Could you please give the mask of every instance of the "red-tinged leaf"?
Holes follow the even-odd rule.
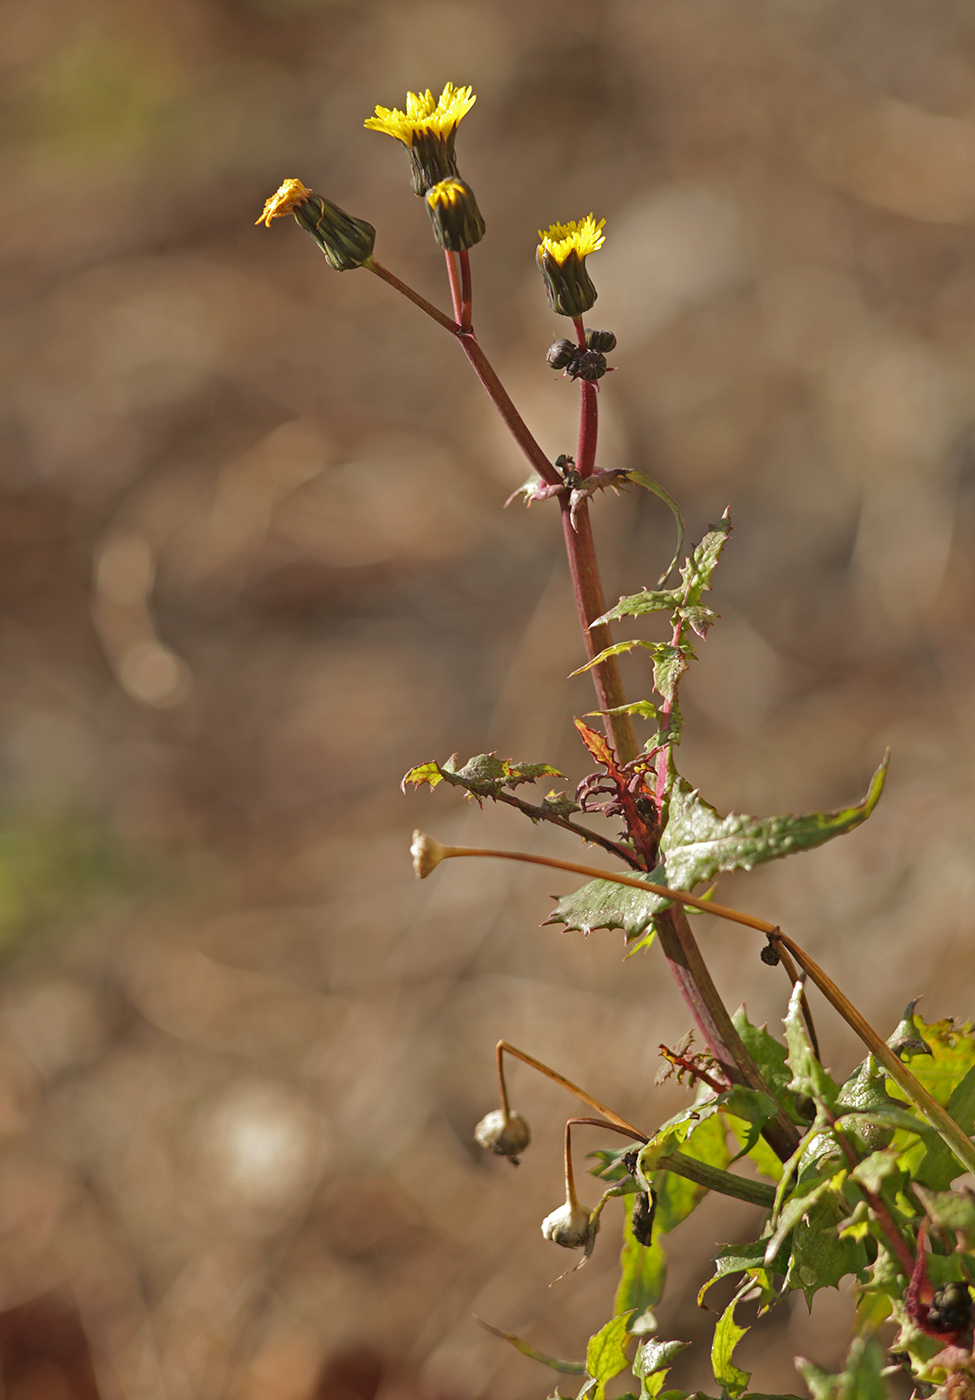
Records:
[[[606,740],[599,732],[592,729],[581,720],[577,718],[574,723],[585,745],[595,760],[609,771],[615,771],[616,766],[614,758]]]

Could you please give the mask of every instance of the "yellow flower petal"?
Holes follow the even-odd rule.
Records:
[[[388,109],[377,105],[375,116],[367,119],[364,124],[366,128],[380,131],[395,137],[410,146],[418,133],[430,133],[443,137],[448,136],[477,100],[470,86],[456,87],[449,81],[436,101],[429,89],[422,93],[407,93],[405,112],[399,109]]]
[[[602,218],[597,224],[591,212],[585,219],[562,224],[554,224],[546,231],[539,230],[539,257],[546,252],[560,267],[573,252],[581,259],[598,250],[604,242],[603,228],[606,220]]]
[[[257,226],[262,223],[269,228],[271,220],[294,212],[295,206],[301,203],[311,195],[312,191],[304,186],[301,181],[293,178],[284,181],[273,195],[267,199],[261,215],[256,222]]]

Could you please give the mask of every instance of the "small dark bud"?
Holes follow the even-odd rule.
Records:
[[[965,1332],[971,1322],[971,1295],[968,1287],[964,1282],[956,1281],[947,1284],[936,1292],[929,1309],[926,1325],[940,1333]]]
[[[587,329],[585,333],[586,345],[588,349],[604,353],[608,353],[615,349],[617,344],[617,338],[613,332],[607,330]]]
[[[559,454],[556,458],[554,464],[557,469],[564,475],[566,469],[574,467],[575,457],[567,454]]]
[[[605,356],[600,352],[592,350],[588,350],[577,353],[567,368],[567,372],[573,380],[580,378],[586,381],[594,382],[603,377],[607,369],[607,362]]]
[[[772,943],[768,943],[762,947],[760,954],[761,961],[766,965],[772,967],[777,966],[780,961],[780,956],[778,951]]]
[[[560,338],[551,345],[546,355],[546,363],[554,370],[564,369],[569,365],[576,353],[578,348],[572,341],[566,338]]]
[[[652,1234],[656,1205],[656,1199],[654,1194],[643,1192],[636,1195],[631,1217],[631,1224],[633,1235],[642,1246],[650,1247],[652,1240]]]

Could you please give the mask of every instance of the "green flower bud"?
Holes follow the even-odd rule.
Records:
[[[348,214],[337,205],[315,194],[297,179],[287,179],[266,202],[258,222],[269,228],[271,219],[289,214],[312,236],[324,253],[330,266],[339,271],[361,267],[372,255],[376,234],[373,226]]]
[[[443,249],[452,252],[464,251],[479,242],[484,236],[485,224],[470,186],[457,176],[450,176],[434,185],[426,192],[425,199],[437,241]]]

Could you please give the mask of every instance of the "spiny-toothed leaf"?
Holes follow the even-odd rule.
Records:
[[[623,715],[636,716],[654,721],[658,718],[658,708],[651,702],[647,700],[639,700],[627,704],[597,711],[587,712],[586,717]]]
[[[683,606],[678,609],[679,615],[691,628],[698,636],[704,639],[709,629],[718,618],[718,614],[713,609],[698,605],[696,606]]]
[[[663,583],[675,567],[683,546],[685,525],[680,508],[676,502],[659,483],[645,474],[638,471],[627,471],[627,478],[654,494],[668,506],[675,519],[677,527],[677,542],[673,558],[658,580],[658,586]]]
[[[486,1322],[482,1319],[476,1318],[480,1326],[493,1335],[506,1340],[517,1350],[526,1356],[543,1364],[552,1369],[565,1374],[586,1374],[586,1363],[561,1360],[538,1350],[516,1334],[502,1330]]]
[[[682,582],[683,604],[692,606],[698,604],[703,592],[710,590],[710,580],[732,528],[727,508],[720,521],[711,527],[700,543],[694,549],[680,572]]]
[[[654,652],[660,644],[642,640],[633,640],[616,643],[606,648],[584,665],[571,672],[570,677],[580,675],[607,660],[626,653],[638,647]]]
[[[431,788],[435,788],[443,779],[439,766],[434,760],[412,768],[403,778],[401,784],[401,788],[405,793],[407,784],[413,784],[417,786],[427,783]]]
[[[975,1065],[975,1035],[971,1022],[955,1023],[952,1017],[928,1024],[919,1016],[914,1016],[915,1027],[932,1052],[930,1056],[919,1056],[912,1060],[910,1071],[941,1104],[946,1105],[956,1088]]]
[[[665,590],[646,590],[637,594],[621,597],[617,604],[589,625],[593,627],[621,620],[625,617],[659,613],[672,613],[681,605],[684,595],[682,589],[669,589]]]
[[[575,719],[573,722],[584,744],[596,762],[607,769],[614,766],[614,757],[604,736],[586,725],[579,719]]]
[[[557,792],[553,790],[547,794],[539,805],[545,813],[549,813],[553,816],[565,818],[580,810],[580,804],[564,792]]]
[[[419,784],[428,783],[432,788],[441,782],[463,788],[469,796],[480,801],[485,798],[495,799],[505,789],[511,789],[521,784],[534,782],[541,776],[566,777],[553,765],[520,763],[499,759],[494,752],[475,756],[459,767],[456,754],[441,765],[433,761],[419,766],[406,773],[401,785],[404,791],[407,783]]]
[[[590,1338],[587,1350],[586,1371],[596,1384],[587,1394],[591,1396],[591,1400],[605,1400],[605,1388],[608,1382],[629,1366],[626,1348],[629,1339],[628,1324],[634,1312],[630,1311],[613,1318],[598,1332]]]
[[[666,1273],[666,1254],[654,1231],[654,1238],[649,1246],[642,1245],[633,1234],[631,1217],[635,1196],[626,1196],[625,1203],[624,1241],[620,1257],[620,1277],[614,1301],[614,1314],[643,1313],[654,1306],[662,1297]]]
[[[649,882],[687,893],[704,880],[710,882],[719,874],[756,865],[815,847],[856,828],[870,815],[882,791],[887,767],[886,757],[872,778],[866,797],[858,805],[829,812],[759,818],[735,813],[723,818],[679,775],[674,776],[667,804],[666,823],[660,842],[661,863],[645,877]],[[569,929],[588,933],[597,928],[622,928],[628,941],[638,938],[648,930],[654,915],[666,908],[668,902],[659,896],[597,879],[559,900],[547,923],[561,922]]]
[[[732,1358],[736,1346],[749,1329],[741,1326],[734,1319],[734,1309],[740,1298],[740,1294],[731,1300],[715,1327],[711,1356],[713,1374],[718,1385],[732,1397],[738,1397],[746,1388],[751,1375],[735,1365]]]
[[[858,1337],[852,1342],[844,1371],[833,1375],[805,1358],[796,1357],[796,1366],[807,1385],[813,1400],[886,1400],[887,1390],[883,1373],[886,1361],[883,1347],[873,1337]]]
[[[887,1040],[887,1045],[903,1060],[911,1059],[916,1054],[932,1055],[931,1049],[921,1035],[915,1016],[915,1008],[919,998],[913,998],[908,1004],[899,1023],[892,1034]]]
[[[653,1339],[639,1345],[633,1362],[633,1374],[641,1383],[640,1400],[655,1400],[660,1394],[671,1364],[678,1354],[687,1347],[690,1343],[676,1340],[664,1341]]]
[[[693,650],[687,642],[676,644],[664,643],[657,644],[654,649],[653,672],[654,687],[663,698],[671,704],[675,701],[680,680],[694,656]]]
[[[762,818],[733,813],[723,818],[679,775],[673,785],[668,805],[667,824],[661,840],[661,850],[666,852],[667,883],[673,888],[690,889],[692,885],[735,869],[750,869],[759,864],[817,846],[860,825],[870,815],[881,795],[889,762],[886,757],[873,776],[865,799],[851,807],[799,815],[781,815]]]
[[[790,1290],[801,1289],[810,1305],[816,1292],[823,1287],[836,1287],[845,1276],[852,1275],[862,1282],[868,1262],[867,1250],[864,1242],[838,1236],[839,1220],[846,1214],[845,1199],[838,1189],[826,1194],[805,1213],[794,1229],[785,1284]],[[840,1172],[835,1180],[842,1178],[846,1173]]]
[[[788,1051],[787,1060],[793,1076],[788,1087],[795,1093],[808,1097],[830,1109],[835,1105],[840,1092],[839,1087],[823,1067],[813,1050],[806,1028],[802,1010],[802,983],[797,983],[791,994],[787,1014],[784,1021]]]

